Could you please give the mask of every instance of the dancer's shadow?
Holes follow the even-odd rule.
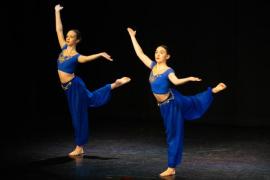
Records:
[[[107,157],[95,156],[84,155],[80,156],[65,156],[50,158],[42,160],[34,161],[29,163],[28,165],[31,167],[39,167],[55,165],[68,163],[74,161],[76,162],[76,165],[79,161],[81,163],[84,159],[88,159],[103,160],[107,160],[118,159],[120,158]]]
[[[84,154],[83,159],[92,159],[105,160],[119,159],[120,158],[107,157],[95,156],[91,156],[85,155]],[[79,156],[75,156],[75,158],[77,157]]]
[[[188,179],[183,177],[179,177],[175,175],[171,176],[161,177],[159,175],[159,179],[164,180],[191,180],[193,179]]]
[[[165,180],[175,180],[176,178],[174,174],[173,176],[172,176],[159,177],[160,179]]]

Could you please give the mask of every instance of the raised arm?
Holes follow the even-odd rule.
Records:
[[[81,55],[78,57],[78,61],[81,63],[85,63],[96,59],[102,57],[103,57],[108,60],[110,61],[114,61],[113,60],[110,55],[105,52],[100,52],[102,53],[99,53],[91,55],[85,56],[86,55]]]
[[[132,44],[137,55],[142,62],[149,68],[151,68],[151,66],[152,60],[146,55],[144,53],[137,40],[135,36],[136,35],[136,31],[132,30],[134,29],[128,28],[127,29],[127,30],[130,36],[132,43]]]
[[[60,47],[62,48],[65,44],[65,40],[63,32],[63,28],[61,18],[60,11],[64,8],[58,4],[58,5],[55,6],[55,16],[56,30],[59,43]]]
[[[190,81],[201,81],[201,79],[196,77],[191,77],[193,76],[184,78],[179,78],[174,74],[176,73],[170,73],[168,76],[170,81],[175,85],[179,85],[184,84]]]

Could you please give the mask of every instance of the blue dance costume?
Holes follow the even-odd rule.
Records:
[[[163,94],[170,93],[170,97],[165,101],[159,104],[160,111],[162,116],[164,125],[166,132],[166,139],[168,147],[168,167],[174,168],[181,163],[182,158],[183,146],[183,129],[185,120],[194,120],[200,118],[207,110],[212,102],[213,98],[212,91],[209,86],[207,90],[192,96],[184,96],[174,88],[170,88],[170,82],[168,76],[170,73],[174,73],[173,69],[170,68],[161,74],[156,76],[151,72],[149,80],[151,85],[152,92],[156,94]],[[153,61],[151,65],[151,70],[157,63]]]
[[[111,86],[112,85],[108,84],[92,92],[89,91],[86,86],[82,79],[77,76],[75,76],[72,80],[66,83],[62,84],[62,87],[65,91],[67,97],[69,109],[71,114],[72,122],[73,127],[75,132],[75,141],[76,145],[81,146],[87,143],[88,139],[89,132],[88,127],[88,108],[93,108],[101,106],[107,103],[111,96]],[[61,53],[57,61],[58,66],[58,70],[71,74],[74,73],[76,66],[78,63],[78,58],[81,54],[77,54],[73,56],[69,57],[64,56],[62,51],[67,48],[66,44],[62,49]]]

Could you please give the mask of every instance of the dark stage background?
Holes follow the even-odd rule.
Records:
[[[269,114],[269,83],[270,15],[270,1],[247,2],[242,0],[220,1],[177,1],[173,0],[161,1],[154,0],[142,1],[115,1],[107,0],[89,1],[85,0],[67,1],[37,1],[9,2],[9,6],[3,6],[3,20],[9,26],[1,28],[9,32],[2,34],[2,38],[7,40],[7,51],[2,52],[2,62],[1,94],[2,112],[1,125],[2,169],[9,176],[30,177],[26,179],[61,179],[60,177],[80,179],[77,174],[77,166],[66,156],[74,146],[72,125],[65,95],[59,83],[56,60],[60,52],[55,29],[54,6],[59,3],[64,7],[61,13],[65,34],[70,28],[78,28],[82,33],[82,41],[78,48],[79,53],[88,55],[106,50],[115,60],[111,62],[101,58],[78,66],[76,74],[82,78],[90,90],[94,90],[123,76],[129,76],[133,80],[128,84],[113,91],[111,102],[101,108],[89,110],[90,142],[85,149],[87,154],[80,169],[86,172],[85,179],[100,177],[127,175],[137,177],[154,177],[166,167],[166,144],[162,120],[148,81],[149,71],[137,57],[134,51],[126,28],[130,26],[137,30],[137,38],[145,53],[153,59],[156,46],[165,43],[170,47],[172,56],[169,63],[179,77],[196,76],[202,78],[203,82],[193,82],[175,87],[184,94],[189,96],[202,91],[209,86],[214,86],[221,81],[227,84],[228,88],[215,96],[214,102],[206,114],[198,121],[186,122],[184,162],[178,169],[178,176],[187,179],[228,179],[269,179],[269,129],[270,125]],[[113,160],[103,161],[104,157],[111,157]]]
[[[204,80],[175,87],[184,94],[189,95],[199,92],[222,81],[226,83],[228,87],[226,91],[216,95],[213,105],[201,120],[190,124],[246,126],[269,126],[269,98],[268,93],[270,89],[268,85],[269,33],[270,28],[269,19],[269,2],[263,1],[250,3],[245,1],[203,1],[199,2],[187,1],[126,1],[122,2],[105,0],[97,1],[27,1],[20,5],[11,8],[17,16],[9,17],[10,48],[9,54],[13,59],[10,64],[14,71],[8,84],[8,91],[12,93],[15,98],[7,101],[6,105],[11,111],[7,125],[16,126],[19,132],[60,130],[72,128],[65,96],[60,86],[57,74],[56,59],[60,51],[55,30],[54,6],[59,3],[65,7],[61,12],[65,34],[70,28],[78,28],[82,33],[83,40],[78,47],[79,52],[86,55],[104,51],[108,52],[114,59],[114,63],[101,59],[85,64],[80,64],[76,72],[85,82],[91,91],[122,76],[128,76],[132,78],[131,83],[118,89],[113,92],[112,100],[104,107],[90,111],[90,124],[111,125],[121,126],[132,125],[142,126],[146,124],[162,126],[162,121],[150,89],[148,81],[149,71],[136,56],[126,29],[129,25],[137,30],[137,39],[148,56],[153,58],[156,46],[162,43],[166,44],[171,48],[172,54],[169,64],[176,72],[179,77],[191,76],[198,76]]]

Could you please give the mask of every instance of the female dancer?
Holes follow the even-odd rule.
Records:
[[[60,11],[64,8],[58,4],[55,7],[55,12],[56,30],[59,43],[62,51],[59,56],[57,61],[58,69],[58,73],[62,88],[63,88],[67,97],[70,112],[75,133],[75,140],[76,146],[74,150],[68,154],[71,156],[75,156],[84,154],[83,145],[87,144],[88,138],[88,108],[97,107],[101,106],[107,103],[110,98],[111,90],[121,86],[129,82],[131,78],[125,77],[118,79],[113,83],[106,85],[92,92],[88,90],[83,80],[74,74],[77,63],[85,63],[96,59],[102,57],[108,60],[112,61],[112,58],[105,52],[103,52],[87,56],[79,54],[76,49],[77,44],[81,41],[81,35],[79,31],[75,29],[69,30],[65,38],[64,39],[63,28],[60,13]]]
[[[212,88],[209,87],[208,89],[202,92],[192,96],[184,96],[174,88],[170,88],[170,82],[176,85],[180,85],[186,83],[190,81],[201,81],[201,79],[194,77],[178,78],[175,74],[174,70],[167,65],[167,61],[170,57],[169,51],[167,46],[161,45],[156,48],[155,55],[155,61],[153,61],[146,55],[145,55],[136,38],[136,31],[130,28],[126,28],[129,34],[135,51],[140,60],[149,68],[151,69],[149,80],[151,85],[152,92],[157,101],[164,122],[164,126],[166,131],[166,137],[168,148],[168,167],[165,171],[160,174],[160,176],[170,176],[176,173],[175,169],[178,164],[180,164],[182,158],[183,144],[183,126],[184,120],[192,120],[200,118],[206,111],[209,107],[213,99],[213,94],[217,93],[226,88],[226,85],[223,83],[219,83],[216,87]]]

